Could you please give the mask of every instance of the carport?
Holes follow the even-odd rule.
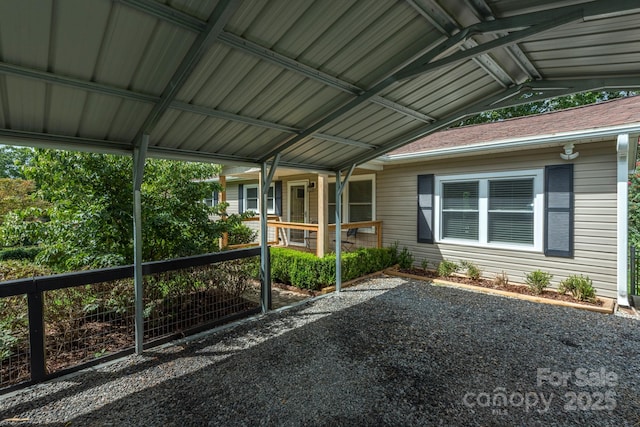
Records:
[[[259,166],[261,170],[261,212],[265,212],[266,195],[276,167],[288,167],[336,175],[336,230],[340,230],[340,196],[355,167],[463,118],[480,112],[588,90],[636,88],[640,86],[639,3],[635,0],[558,1],[524,2],[509,0],[302,1],[74,0],[9,0],[0,2],[0,143],[132,155],[134,159],[135,289],[141,291],[140,187],[147,157]],[[261,215],[262,311],[268,310],[270,294],[266,214]],[[336,232],[337,285],[340,291],[340,232]],[[141,328],[137,328],[137,351],[142,352]]]

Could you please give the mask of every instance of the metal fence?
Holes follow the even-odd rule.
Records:
[[[133,266],[119,267],[4,282],[0,285],[0,391],[4,392],[55,377],[133,352],[135,332],[135,308]],[[260,312],[259,298],[254,297],[259,271],[260,247],[143,264],[144,284],[144,347],[148,348],[176,338],[211,328],[219,324]]]

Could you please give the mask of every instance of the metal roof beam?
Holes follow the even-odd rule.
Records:
[[[109,95],[132,100],[150,103],[155,103],[159,101],[159,97],[103,84],[92,82],[70,77],[33,69],[21,66],[0,62],[0,74],[10,75],[14,76],[57,84],[63,86]]]
[[[584,12],[582,8],[571,8],[568,14],[559,16],[552,15],[555,19],[541,23],[492,41],[464,51],[460,51],[433,62],[429,62],[450,50],[458,47],[487,24],[491,24],[490,29],[512,27],[514,18],[519,22],[524,17],[534,15],[536,19],[540,19],[537,13],[520,15],[489,22],[483,22],[467,27],[408,64],[392,75],[384,79],[366,91],[329,114],[298,134],[298,135],[278,143],[260,160],[265,161],[276,153],[294,145],[313,134],[395,83],[418,75],[467,60],[497,48],[509,45],[543,31],[580,19]],[[549,19],[549,14],[545,14],[545,18]]]
[[[299,62],[269,49],[230,33],[226,32],[222,32],[218,38],[222,42],[246,53],[248,53],[293,72],[304,75],[304,76],[344,92],[356,95],[363,93],[364,89]],[[387,99],[380,96],[375,96],[371,98],[371,102],[393,110],[402,114],[427,123],[435,120],[434,118],[422,113]]]
[[[143,134],[151,134],[161,117],[166,111],[207,49],[212,44],[222,31],[228,21],[239,6],[239,2],[231,0],[221,0],[216,6],[210,16],[204,31],[199,34],[169,82],[165,87],[159,101],[154,107],[145,120],[138,133],[135,140],[139,140]]]
[[[363,92],[362,88],[311,67],[264,47],[228,32],[223,31],[218,35],[218,40],[241,51],[248,53],[314,80],[347,93],[357,95]],[[153,0],[120,0],[122,3],[148,14],[194,32],[201,32],[206,28],[206,23],[194,17]],[[426,123],[436,120],[434,118],[385,98],[377,96],[371,99],[371,102]]]
[[[437,131],[466,117],[486,111],[526,104],[534,101],[588,91],[614,89],[629,89],[640,88],[640,76],[630,76],[594,79],[575,79],[542,81],[526,83],[518,86],[514,86],[488,98],[482,100],[466,108],[451,114],[429,125],[422,127],[379,147],[372,152],[365,153],[337,167],[339,169],[347,167],[354,162],[360,164],[374,159],[386,153]],[[534,94],[528,97],[523,97],[523,94]]]
[[[454,35],[460,31],[458,24],[440,5],[433,0],[407,0],[407,2],[423,16],[443,34],[449,37]],[[497,61],[487,54],[484,54],[472,59],[491,76],[496,81],[505,88],[515,83],[514,79],[507,73]],[[475,47],[479,44],[472,39],[468,39],[459,47],[464,50]]]

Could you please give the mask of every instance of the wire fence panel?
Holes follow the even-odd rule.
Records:
[[[259,259],[253,257],[210,264],[148,275],[144,276],[144,300],[145,342],[176,335],[186,335],[189,331],[205,325],[223,322],[227,318],[259,307],[259,303],[248,299],[246,295],[257,279],[259,268]]]
[[[44,292],[44,308],[46,363],[47,372],[51,373],[130,348],[134,345],[134,291],[132,278]]]
[[[31,376],[30,367],[29,324],[28,326],[28,308],[26,295],[0,298],[0,389],[5,387],[29,380]]]

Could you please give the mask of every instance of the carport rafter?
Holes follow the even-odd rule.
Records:
[[[353,95],[359,95],[364,89],[314,68],[260,45],[223,30],[218,37],[219,41],[243,52],[247,53],[323,84]],[[163,4],[148,0],[120,0],[125,4],[160,19],[194,32],[202,32],[207,23],[192,16]],[[434,121],[435,118],[380,96],[375,96],[370,101],[374,103],[420,121],[428,123]]]
[[[541,12],[528,13],[476,24],[465,28],[436,46],[391,75],[313,124],[296,136],[284,140],[277,144],[264,156],[259,160],[263,161],[284,150],[302,141],[379,93],[399,81],[404,80],[462,62],[496,49],[510,45],[539,33],[589,16],[619,12],[629,9],[636,10],[638,6],[627,0],[600,0],[589,6],[585,5],[569,6]],[[500,33],[511,30],[515,30],[505,36],[463,51],[461,51],[436,59],[456,48],[476,34],[495,33]]]
[[[155,104],[161,101],[160,97],[99,83],[87,81],[71,77],[58,75],[48,72],[10,64],[0,61],[0,74],[8,75],[31,79],[87,91],[117,97],[128,100]],[[241,123],[275,130],[290,134],[298,134],[301,130],[297,128],[224,111],[174,100],[169,105],[169,109],[204,115],[210,117],[233,121]],[[377,146],[360,141],[330,135],[317,133],[314,137],[325,140],[370,149],[376,148]]]
[[[231,0],[221,0],[216,6],[210,16],[205,28],[196,39],[161,94],[159,101],[148,115],[134,140],[140,139],[143,134],[151,134],[159,120],[169,107],[171,103],[188,78],[207,49],[216,39],[239,5],[239,2]]]

